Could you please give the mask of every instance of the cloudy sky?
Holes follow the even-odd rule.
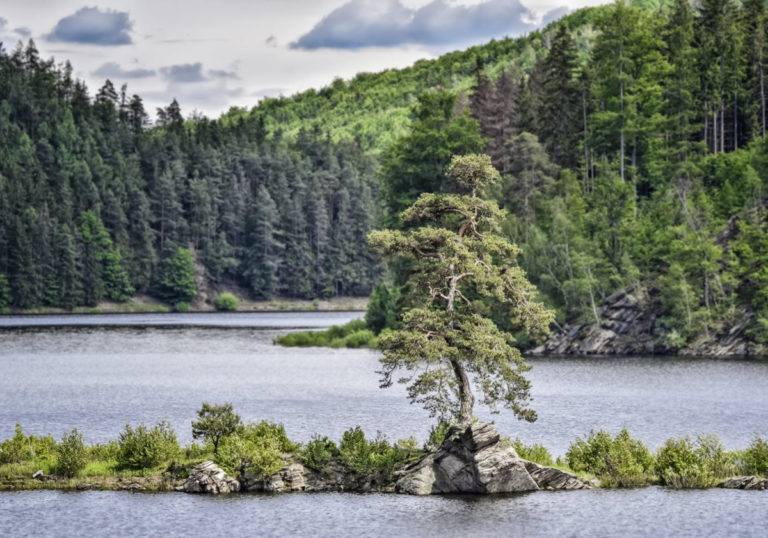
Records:
[[[577,7],[601,4],[606,0],[100,0],[95,5],[78,0],[0,0],[0,40],[6,50],[12,50],[18,40],[34,39],[43,57],[54,57],[59,61],[70,60],[78,77],[86,80],[92,93],[109,77],[117,86],[127,83],[130,93],[140,93],[151,111],[177,97],[185,115],[196,109],[214,118],[231,106],[252,106],[265,96],[289,95],[307,88],[327,86],[335,77],[350,78],[359,72],[406,66],[422,58],[434,58],[442,53],[508,35],[517,37]]]

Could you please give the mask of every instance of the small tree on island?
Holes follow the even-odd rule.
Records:
[[[201,409],[197,411],[199,420],[192,422],[192,431],[194,440],[202,438],[211,442],[214,448],[214,455],[218,455],[218,450],[219,444],[222,438],[236,434],[243,428],[243,424],[238,414],[234,413],[232,404],[214,405],[204,402]]]
[[[499,180],[500,176],[486,155],[454,156],[447,172],[460,194],[424,194],[400,216],[408,231],[375,231],[369,235],[369,243],[374,252],[411,259],[411,269],[407,283],[413,307],[404,309],[401,329],[380,335],[382,388],[391,386],[396,371],[407,372],[398,382],[407,384],[411,402],[421,404],[434,416],[457,419],[460,425],[468,425],[473,419],[474,398],[470,379],[471,375],[482,396],[481,402],[497,413],[499,404],[512,410],[518,418],[530,421],[536,420],[536,412],[526,407],[531,383],[522,375],[530,369],[516,348],[512,336],[499,330],[492,320],[482,315],[488,300],[505,307],[514,325],[535,338],[547,334],[554,315],[535,299],[536,291],[516,262],[520,249],[497,233],[504,213],[495,202],[481,199],[480,195],[484,188]]]

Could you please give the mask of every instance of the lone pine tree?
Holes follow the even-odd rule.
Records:
[[[530,368],[513,344],[513,336],[499,330],[493,321],[482,315],[484,301],[492,301],[507,308],[514,325],[535,337],[547,333],[554,315],[535,299],[536,291],[515,261],[520,249],[499,235],[499,223],[505,214],[497,204],[479,197],[483,189],[500,178],[487,155],[454,156],[446,175],[459,187],[459,194],[424,194],[400,216],[407,231],[378,230],[369,235],[369,244],[376,252],[409,259],[411,267],[408,285],[415,307],[404,309],[401,329],[381,334],[379,344],[382,351],[382,387],[391,386],[396,372],[403,370],[407,374],[397,382],[407,383],[410,401],[422,404],[434,416],[458,419],[460,424],[468,424],[473,418],[474,399],[470,376],[483,396],[481,402],[496,412],[499,404],[512,410],[518,418],[534,421],[536,412],[526,407],[531,383],[522,375]]]

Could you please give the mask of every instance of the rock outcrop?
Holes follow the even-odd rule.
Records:
[[[439,448],[422,456],[418,461],[395,473],[394,478],[376,473],[364,476],[357,474],[336,463],[331,463],[321,472],[306,467],[296,458],[277,472],[266,477],[248,472],[237,481],[212,462],[206,461],[193,468],[184,484],[176,489],[189,493],[215,494],[241,491],[246,492],[286,493],[295,492],[396,492],[420,495],[455,493],[505,493],[541,490],[564,490],[589,489],[597,485],[560,470],[543,466],[521,459],[509,443],[502,440],[491,424],[477,423],[467,427],[453,427]]]
[[[543,466],[533,462],[525,461],[526,469],[541,490],[571,490],[592,489],[599,486],[598,481],[587,481],[562,470],[550,467]]]
[[[738,477],[729,479],[717,485],[718,488],[752,490],[764,490],[768,489],[768,479],[760,479],[754,476],[747,476],[745,477]]]
[[[600,323],[565,325],[559,333],[555,334],[542,346],[534,350],[531,354],[562,355],[627,355],[668,353],[667,348],[659,343],[660,332],[656,324],[657,316],[660,305],[644,290],[636,285],[613,294],[602,303],[597,312]]]
[[[186,481],[178,489],[187,493],[216,494],[223,494],[241,491],[241,487],[240,482],[236,479],[231,477],[222,469],[213,462],[206,461],[194,467]]]
[[[394,486],[391,480],[381,474],[375,473],[363,476],[347,469],[335,462],[330,463],[320,472],[305,466],[299,461],[292,461],[276,473],[266,477],[257,474],[247,473],[241,478],[241,491],[254,492],[281,493],[300,492],[356,492],[365,493],[374,491],[379,492],[389,492],[394,491]]]
[[[397,492],[419,495],[454,493],[507,493],[533,491],[541,489],[584,489],[592,486],[574,476],[555,469],[546,468],[521,459],[510,445],[500,439],[500,435],[490,424],[476,423],[468,427],[453,427],[448,433],[444,442],[437,451],[427,454],[417,462],[401,471],[395,486]]]
[[[565,325],[560,331],[552,335],[544,345],[531,351],[531,355],[658,355],[711,356],[745,356],[760,355],[765,352],[748,339],[746,333],[753,321],[753,313],[746,307],[741,308],[734,321],[717,334],[711,333],[698,335],[682,348],[671,347],[665,329],[657,322],[663,313],[657,290],[647,290],[637,285],[633,285],[612,295],[603,301],[597,312],[598,322]]]

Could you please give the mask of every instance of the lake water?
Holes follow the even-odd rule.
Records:
[[[8,317],[0,318],[0,439],[11,437],[16,421],[28,432],[58,436],[76,426],[90,443],[115,439],[126,423],[171,421],[182,443],[191,441],[190,424],[202,402],[232,402],[245,421],[268,419],[284,423],[289,437],[303,442],[316,432],[338,439],[347,427],[359,425],[371,436],[380,430],[392,440],[413,435],[424,441],[432,421],[423,410],[408,404],[402,387],[378,389],[377,354],[369,350],[285,349],[272,346],[272,340],[292,327],[318,328],[358,317],[359,313],[258,313],[189,315],[41,316],[48,323]],[[390,495],[335,495],[237,496],[223,500],[176,495],[136,495],[112,492],[29,492],[0,494],[0,535],[187,535],[204,528],[208,534],[303,535],[561,535],[565,536],[764,535],[768,524],[766,492],[707,491],[677,492],[654,488],[641,490],[546,493],[491,499],[456,497],[417,499]],[[654,449],[668,437],[710,432],[719,434],[727,448],[745,448],[754,434],[768,435],[768,361],[643,357],[639,358],[533,358],[533,405],[540,417],[535,424],[522,423],[507,414],[480,417],[494,420],[502,434],[544,444],[555,454],[563,454],[571,441],[597,427],[616,432],[623,426]],[[95,326],[100,319],[109,322],[110,327]]]
[[[767,492],[752,492],[721,490],[675,491],[658,488],[561,492],[540,492],[504,497],[479,497],[453,496],[421,498],[390,494],[353,495],[349,494],[239,495],[215,498],[176,494],[134,494],[123,492],[25,492],[0,494],[0,535],[9,537],[24,536],[58,537],[173,536],[237,536],[408,537],[668,537],[764,537],[768,528]]]

